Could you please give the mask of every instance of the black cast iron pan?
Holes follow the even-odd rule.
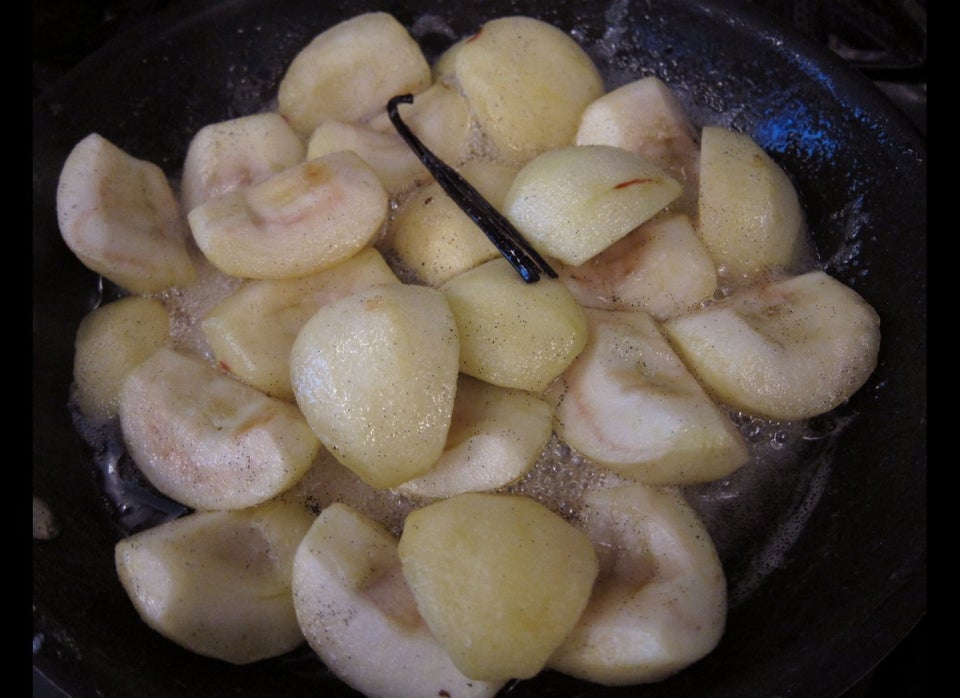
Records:
[[[727,125],[751,134],[795,179],[825,268],[871,301],[881,315],[883,338],[878,369],[867,385],[832,417],[847,426],[816,453],[819,463],[792,498],[772,505],[803,509],[802,526],[772,557],[776,564],[758,571],[755,547],[726,547],[723,559],[734,588],[749,589],[731,610],[726,635],[714,654],[667,681],[634,689],[605,689],[549,672],[507,690],[510,697],[838,696],[874,667],[911,629],[926,609],[926,143],[913,126],[868,82],[823,48],[736,3],[701,0],[610,0],[606,2],[394,1],[365,0],[335,5],[306,0],[229,0],[224,2],[178,3],[128,32],[81,64],[34,103],[33,492],[49,503],[63,526],[58,538],[33,543],[33,663],[74,698],[136,696],[355,696],[305,653],[240,668],[195,656],[166,641],[140,621],[115,577],[112,546],[124,532],[115,507],[103,490],[90,449],[75,432],[67,406],[76,324],[99,300],[98,278],[77,262],[58,236],[54,203],[57,175],[71,147],[94,130],[138,157],[156,162],[175,178],[192,135],[205,124],[258,111],[268,104],[288,63],[300,48],[325,27],[361,12],[386,9],[408,25],[431,57],[490,18],[516,13],[539,17],[573,33],[594,57],[611,87],[653,73],[675,88],[696,122]]]

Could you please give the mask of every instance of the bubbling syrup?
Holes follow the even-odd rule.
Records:
[[[711,535],[727,574],[731,608],[741,604],[777,566],[795,541],[823,491],[832,465],[832,447],[846,420],[830,415],[802,422],[784,422],[761,419],[731,410],[730,414],[750,448],[750,461],[731,475],[716,481],[682,488],[685,497],[700,516]],[[141,474],[126,452],[118,420],[94,424],[74,410],[75,425],[92,452],[106,500],[121,536],[174,519],[191,510],[158,493]],[[496,491],[530,496],[570,521],[577,520],[584,495],[593,490],[622,484],[625,480],[589,461],[554,435],[533,467],[521,479]],[[336,500],[382,523],[398,536],[407,513],[431,500],[369,487],[324,450],[306,476],[283,496],[297,499],[314,514]],[[171,345],[215,361],[202,333],[201,320],[205,313],[237,288],[242,281],[222,274],[208,263],[198,259],[198,280],[192,285],[158,294],[171,316]],[[410,283],[409,275],[398,269],[397,274]]]

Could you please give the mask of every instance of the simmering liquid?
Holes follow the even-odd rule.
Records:
[[[804,422],[778,422],[730,412],[751,450],[750,463],[719,481],[683,488],[687,500],[697,510],[711,534],[727,573],[731,608],[742,602],[777,566],[800,532],[821,494],[831,467],[831,449],[843,423],[829,415]],[[75,412],[75,425],[93,452],[107,501],[122,536],[186,514],[188,509],[156,492],[128,457],[117,422],[94,425]],[[623,483],[622,479],[590,462],[554,436],[532,469],[523,477],[500,491],[529,495],[569,520],[576,520],[583,496],[593,489]],[[368,486],[324,452],[311,471],[287,496],[298,498],[315,513],[333,501],[340,501],[379,521],[399,535],[406,513],[428,501]],[[171,318],[172,344],[214,360],[199,324],[205,313],[236,290],[243,281],[224,275],[198,256],[199,281],[189,287],[174,289],[159,295]],[[401,268],[397,275],[407,276]]]

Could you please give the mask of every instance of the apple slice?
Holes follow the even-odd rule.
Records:
[[[584,263],[576,266],[562,265],[558,271],[562,282],[570,289],[581,304],[588,307],[616,310],[643,310],[659,321],[694,310],[713,297],[717,289],[717,273],[714,263],[686,214],[660,214],[632,231],[626,236]]]
[[[577,145],[609,145],[624,148],[640,155],[661,167],[683,185],[683,192],[671,206],[672,210],[685,212],[692,216],[696,214],[698,188],[699,152],[698,133],[684,107],[670,87],[656,76],[648,76],[623,85],[602,95],[586,107],[582,113],[575,141]]]
[[[404,520],[410,510],[423,504],[425,500],[400,494],[396,489],[375,488],[362,480],[351,470],[338,461],[328,450],[323,449],[309,470],[295,485],[278,497],[298,502],[313,511],[320,511],[334,503],[345,504],[356,512],[381,524],[390,531],[399,534]]]
[[[545,21],[519,15],[499,18],[486,22],[475,35],[452,46],[449,57],[439,59],[445,67],[440,76],[447,80],[452,76],[460,87],[479,126],[501,158],[521,164],[539,152],[572,144],[582,108],[603,93],[603,80],[591,58],[571,36]]]
[[[469,698],[492,698],[506,681],[480,681],[467,678],[458,670],[445,650],[424,623],[402,572],[396,538],[381,525],[344,504],[332,503],[321,512],[300,544],[293,561],[293,604],[307,642],[329,669],[347,684],[366,695],[388,698],[421,698],[427,696],[445,696]]]
[[[92,133],[77,143],[68,156],[60,173],[56,195],[58,223],[62,238],[69,248],[86,267],[133,293],[150,294],[193,282],[197,275],[187,244],[189,236],[180,208],[166,175],[157,165],[134,157],[100,135]]]
[[[590,339],[585,349],[547,394],[556,406],[555,425],[559,437],[592,461],[625,477],[650,484],[690,484],[710,481],[726,476],[749,461],[749,450],[731,418],[713,402],[665,339],[652,317],[640,311],[611,311],[586,309]]]
[[[312,159],[342,150],[351,150],[361,157],[374,171],[389,194],[395,195],[403,193],[430,180],[431,176],[419,159],[396,132],[381,132],[363,125],[329,119],[319,123],[310,136],[307,147],[307,159]]]
[[[590,602],[570,634],[549,661],[548,666],[566,674],[608,686],[628,686],[659,681],[687,667],[713,650],[724,632],[727,610],[726,576],[708,531],[678,490],[633,484],[592,491],[586,495],[581,511],[581,522],[599,554],[600,570]]]
[[[565,370],[586,344],[587,330],[583,311],[567,288],[557,279],[541,279],[535,284],[525,283],[505,259],[497,257],[452,278],[440,287],[453,312],[460,340],[459,364],[461,372],[500,386],[538,392],[542,391]]]
[[[292,591],[292,566],[297,548],[314,519],[302,506],[271,501],[253,508],[231,511],[197,512],[124,538],[115,545],[115,562],[120,581],[142,619],[153,629],[188,650],[235,664],[247,664],[290,652],[305,641],[295,612]]]
[[[397,488],[400,493],[433,498],[447,497],[464,492],[492,490],[516,481],[534,465],[552,435],[553,409],[545,400],[532,393],[493,385],[462,374],[459,379],[451,424],[443,454],[427,473],[404,483]]]
[[[701,310],[669,320],[662,327],[688,367],[719,400],[751,414],[775,419],[802,420],[827,412],[849,399],[867,380],[877,366],[880,341],[880,319],[876,311],[854,290],[822,271],[813,271],[744,290]]]
[[[368,246],[348,259],[320,272],[299,278],[279,280],[250,280],[208,312],[201,323],[203,333],[219,365],[245,382],[275,397],[290,401],[295,399],[290,377],[290,353],[297,334],[321,306],[365,288],[399,281],[379,252]]]
[[[95,420],[109,420],[116,416],[122,384],[128,374],[160,347],[166,344],[170,337],[170,318],[162,303],[155,299],[137,296],[128,296],[98,307],[86,315],[80,322],[75,340],[72,399],[85,417]]]
[[[582,264],[656,214],[680,194],[682,186],[658,166],[636,154],[618,147],[594,145],[559,148],[540,154],[521,169],[504,198],[503,209],[506,216],[538,251],[572,265]]]
[[[458,370],[460,344],[453,314],[442,293],[433,288],[404,284],[388,284],[365,289],[321,307],[302,328],[293,345],[290,358],[291,380],[297,402],[314,432],[337,459],[373,487],[390,488],[426,472],[441,455],[451,421]]]
[[[473,220],[467,216],[456,202],[446,194],[439,183],[431,182],[421,188],[405,201],[391,223],[389,233],[389,248],[391,253],[403,267],[420,282],[437,287],[460,273],[498,256],[499,252]],[[494,208],[501,209],[503,199],[516,173],[517,169],[481,160],[471,160],[458,171]]]
[[[787,174],[749,135],[718,126],[707,126],[702,129],[697,227],[700,236],[722,274],[730,283],[740,286],[748,285],[771,273],[795,273],[807,254],[804,216],[795,187]]]
[[[459,163],[470,156],[472,140],[472,121],[466,99],[456,87],[448,81],[436,81],[432,86],[415,95],[414,103],[402,103],[397,106],[403,120],[424,144],[443,161],[454,164]],[[382,133],[397,134],[396,128],[385,109],[366,122],[367,126]]]
[[[276,174],[257,184],[236,190],[202,203],[189,212],[188,221],[195,240],[211,263],[226,274],[244,278],[267,279],[293,278],[321,271],[347,259],[371,243],[381,229],[388,212],[388,194],[370,166],[354,152],[344,150],[310,160]]]
[[[476,680],[495,681],[536,676],[574,626],[588,600],[598,569],[597,556],[587,535],[538,502],[523,495],[465,493],[429,504],[408,514],[398,546],[402,569],[424,620],[463,674]]]
[[[226,375],[201,358],[162,346],[127,375],[121,391],[118,410],[123,437],[131,457],[148,480],[162,493],[191,508],[208,510],[240,509],[264,502],[292,486],[309,468],[321,446],[296,406],[270,397]]]
[[[334,119],[346,122],[364,121],[383,109],[389,99],[397,94],[418,93],[430,87],[432,80],[430,67],[417,42],[394,16],[385,12],[366,12],[354,16],[323,31],[296,55],[284,74],[278,89],[278,109],[300,135],[308,136],[322,120]]]
[[[278,112],[265,112],[209,124],[200,129],[191,141],[184,162],[181,180],[181,198],[184,210],[188,212],[201,203],[244,186],[249,186],[300,163],[305,159],[306,149],[302,140]]]

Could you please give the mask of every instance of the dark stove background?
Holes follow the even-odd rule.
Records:
[[[826,46],[873,81],[910,119],[923,135],[927,135],[927,35],[926,0],[742,0],[779,16],[783,22]],[[845,694],[843,698],[880,698],[887,695],[902,698],[920,698],[929,695],[927,657],[928,620],[924,617],[902,643],[868,676]]]
[[[826,46],[872,80],[926,137],[927,125],[926,0],[729,0],[733,2],[751,4],[779,17],[783,22]],[[169,7],[190,0],[33,0],[33,29],[32,82],[34,98],[80,61],[118,33]],[[925,617],[899,646],[868,676],[845,694],[843,698],[877,698],[884,696],[919,698],[928,695],[927,674],[927,621]],[[63,694],[34,671],[33,698],[62,698]]]
[[[866,75],[909,117],[925,136],[927,119],[926,0],[729,0],[732,3],[752,4],[779,17],[783,22],[825,45]],[[35,94],[54,82],[70,68],[117,33],[170,6],[184,3],[190,0],[35,0],[33,23],[33,88]]]
[[[922,133],[926,135],[927,106],[926,93],[927,68],[926,59],[926,0],[743,0],[778,15],[784,22],[826,46],[868,77],[896,104],[907,114]]]

